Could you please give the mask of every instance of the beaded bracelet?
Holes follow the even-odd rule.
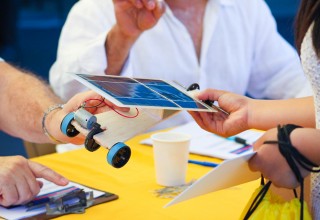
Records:
[[[59,144],[64,143],[58,140],[49,133],[45,125],[45,121],[47,116],[48,116],[48,114],[57,109],[61,109],[63,108],[63,104],[56,104],[54,105],[49,107],[44,113],[42,120],[42,128],[45,135],[51,140],[55,143]]]

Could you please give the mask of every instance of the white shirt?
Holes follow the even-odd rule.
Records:
[[[204,18],[204,30],[199,64],[192,40],[186,28],[173,14],[168,6],[165,13],[154,28],[143,33],[136,42],[133,47],[123,69],[122,75],[138,77],[157,78],[174,81],[187,87],[191,84],[196,82],[200,84],[200,89],[213,88],[226,90],[241,94],[247,94],[255,98],[279,99],[310,94],[310,88],[303,74],[299,58],[295,51],[277,32],[275,22],[264,0],[208,0]],[[69,76],[68,72],[86,73],[102,75],[108,65],[104,45],[108,32],[116,22],[112,0],[80,0],[72,9],[63,28],[59,44],[57,59],[50,72],[50,82],[55,92],[65,100],[78,92],[82,91],[86,88]],[[188,122],[189,115],[185,114],[184,116],[175,117],[173,122],[167,126]]]
[[[0,56],[0,62],[4,62],[4,61]]]

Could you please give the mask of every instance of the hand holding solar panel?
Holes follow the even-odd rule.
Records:
[[[108,100],[120,107],[130,107],[130,111],[125,115],[115,111],[109,111],[95,115],[98,126],[86,126],[91,119],[91,115],[84,114],[84,120],[77,121],[73,115],[64,119],[63,132],[68,135],[68,131],[74,129],[87,137],[85,148],[92,152],[102,146],[109,150],[107,158],[108,163],[118,168],[123,166],[128,160],[130,156],[130,148],[122,143],[132,137],[150,128],[159,122],[171,116],[181,110],[217,112],[216,109],[194,98],[184,89],[163,80],[155,79],[143,79],[114,76],[99,76],[80,74],[72,74],[76,79]],[[73,114],[77,115],[78,110]],[[69,135],[74,135],[71,131]],[[175,111],[166,111],[168,110],[177,110]]]
[[[214,112],[217,110],[192,97],[184,90],[175,85],[163,80],[155,79],[134,78],[115,76],[99,76],[80,74],[74,74],[76,79],[91,89],[95,91],[110,101],[119,106],[143,108],[169,109],[176,110],[203,111]]]

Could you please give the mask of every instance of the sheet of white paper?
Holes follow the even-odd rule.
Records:
[[[252,172],[249,168],[247,161],[256,153],[252,152],[233,159],[227,160],[222,163],[211,171],[202,177],[185,190],[171,201],[165,205],[165,208],[183,201],[202,195],[234,186],[254,180],[258,179],[262,175],[258,172]]]
[[[0,216],[6,219],[10,219],[11,220],[24,218],[37,215],[38,214],[46,212],[46,211],[45,207],[37,209],[31,211],[27,211],[27,208],[24,206],[20,206],[13,208],[7,208],[0,206]],[[70,183],[66,186],[58,186],[44,179],[38,179],[41,180],[44,184],[40,191],[38,195],[39,196],[53,192],[64,189],[74,186],[78,188],[84,189],[85,192],[93,191],[93,197],[96,198],[105,194],[104,192],[92,189],[79,184],[72,182],[68,182]]]
[[[196,123],[193,121],[183,125],[175,128],[170,131],[186,133],[192,136],[190,144],[190,153],[220,158],[223,159],[231,159],[253,151],[251,147],[245,147],[241,144],[237,143],[230,137],[229,139],[214,134],[206,131],[199,127]],[[242,138],[246,140],[249,145],[253,143],[264,133],[257,130],[248,130],[243,132],[236,135],[238,137]],[[141,141],[140,143],[143,144],[152,145],[152,141],[150,138]]]

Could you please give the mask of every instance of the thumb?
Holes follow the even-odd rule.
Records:
[[[259,171],[260,166],[259,165],[259,159],[256,153],[248,162],[250,170],[254,172]]]
[[[219,97],[224,94],[226,93],[226,91],[220,90],[211,89],[207,89],[203,91],[201,91],[198,95],[198,99],[202,100],[206,100],[215,101],[219,100]]]
[[[62,186],[67,185],[69,181],[61,175],[57,173],[49,168],[40,164],[29,160],[29,162],[28,160],[29,166],[35,177],[39,178],[43,178],[58,185]]]

